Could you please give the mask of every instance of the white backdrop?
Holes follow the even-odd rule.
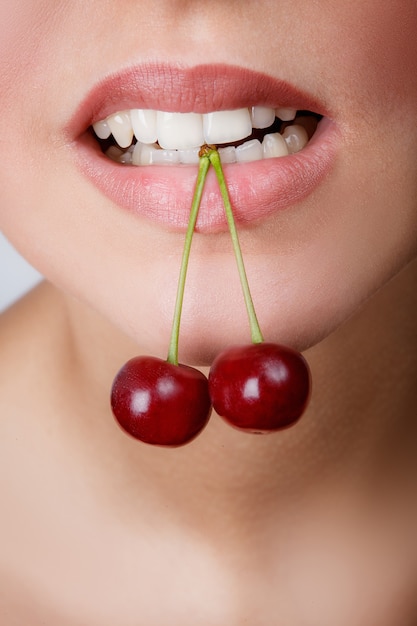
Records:
[[[17,299],[38,282],[41,278],[40,274],[35,270],[18,254],[0,232],[0,311],[4,310],[7,306]]]

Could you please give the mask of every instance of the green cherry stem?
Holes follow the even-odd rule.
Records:
[[[219,154],[215,147],[210,147],[208,151],[209,159],[215,171],[223,201],[235,256],[242,288],[250,325],[251,338],[253,343],[259,343],[263,342],[263,336],[257,318],[248,282],[239,240],[232,209]]]
[[[199,169],[193,197],[185,239],[178,284],[171,335],[167,360],[170,364],[178,365],[178,349],[180,324],[183,302],[185,284],[191,245],[200,204],[207,173],[210,166],[210,161],[208,155],[203,150],[200,154]]]

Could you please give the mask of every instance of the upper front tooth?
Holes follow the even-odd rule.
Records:
[[[107,123],[115,140],[121,148],[125,148],[129,147],[133,138],[133,131],[130,119],[129,111],[123,111],[112,115],[107,118]]]
[[[140,142],[149,144],[157,142],[157,135],[156,112],[155,110],[141,109],[134,109],[130,111],[131,121],[135,137]]]
[[[253,106],[251,112],[252,128],[262,129],[267,128],[273,124],[275,120],[275,110],[271,108],[267,107],[259,106]]]
[[[219,111],[206,114],[203,115],[203,123],[204,141],[209,144],[218,144],[227,143],[243,139],[251,135],[252,131],[251,117],[248,108],[228,111]]]
[[[98,138],[103,140],[107,139],[110,135],[111,131],[106,120],[102,120],[93,124],[93,128]]]
[[[157,111],[157,129],[158,143],[164,149],[186,149],[198,147],[204,143],[202,115],[195,113],[178,113]]]

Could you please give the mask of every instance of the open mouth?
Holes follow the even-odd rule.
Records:
[[[85,177],[116,206],[169,228],[185,230],[196,177],[199,150],[203,144],[215,144],[223,162],[236,221],[241,225],[254,223],[288,209],[303,200],[324,180],[334,164],[338,150],[340,135],[339,129],[327,104],[281,80],[246,68],[219,64],[186,67],[155,63],[147,63],[124,69],[97,82],[81,103],[64,129],[77,165]],[[209,172],[196,226],[199,232],[213,233],[228,229],[214,173]]]
[[[249,108],[216,111],[207,113],[188,113],[168,112],[151,109],[128,109],[116,112],[92,124],[91,132],[99,143],[102,152],[111,160],[123,164],[135,166],[197,164],[199,150],[202,144],[213,144],[217,146],[223,163],[249,162],[291,155],[301,151],[313,137],[322,116],[310,111],[281,107],[254,106]]]

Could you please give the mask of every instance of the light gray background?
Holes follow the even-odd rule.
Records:
[[[40,274],[23,259],[15,250],[0,232],[0,311],[3,310],[41,280]]]

